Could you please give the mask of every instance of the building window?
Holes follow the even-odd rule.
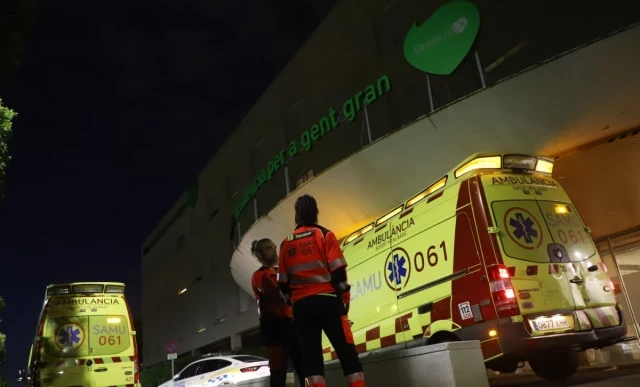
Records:
[[[315,175],[313,175],[313,171],[314,170],[310,169],[299,178],[298,179],[296,183],[296,187],[298,187],[305,183],[305,182],[309,180]]]

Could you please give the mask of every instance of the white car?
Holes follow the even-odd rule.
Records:
[[[206,355],[203,359],[190,363],[171,380],[164,383],[158,387],[210,387],[224,385],[230,385],[253,379],[269,376],[270,372],[267,359],[255,356],[247,355],[211,356]]]

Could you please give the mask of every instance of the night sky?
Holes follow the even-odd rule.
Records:
[[[135,317],[141,317],[141,244],[169,208],[225,140],[227,136],[331,8],[336,0],[236,0],[226,3],[203,0],[121,0],[102,2],[68,0],[45,2],[17,73],[0,91],[4,104],[18,111],[11,148],[13,158],[8,171],[5,200],[0,205],[0,293],[9,305],[1,317],[0,331],[7,333],[8,355],[4,371],[10,385],[14,385],[18,369],[25,366],[47,284],[71,281],[122,281],[128,285],[128,296]]]

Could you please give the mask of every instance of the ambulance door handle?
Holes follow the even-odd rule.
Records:
[[[104,372],[108,370],[106,367],[101,367],[103,368],[98,368],[93,371],[95,372]]]
[[[583,279],[577,278],[573,278],[575,279],[571,279],[570,282],[576,284],[581,284],[585,281]]]

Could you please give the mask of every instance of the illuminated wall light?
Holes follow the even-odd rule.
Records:
[[[187,290],[187,288],[185,288],[178,292],[178,295],[180,295],[184,294]]]
[[[495,330],[490,330],[489,332],[489,336],[492,337],[496,337],[497,335],[497,331]]]
[[[499,169],[501,166],[501,156],[492,156],[490,157],[481,157],[470,161],[455,171],[455,177],[457,178],[471,171],[478,169]]]
[[[536,171],[539,172],[551,174],[553,170],[553,163],[545,160],[539,159],[536,166]]]

